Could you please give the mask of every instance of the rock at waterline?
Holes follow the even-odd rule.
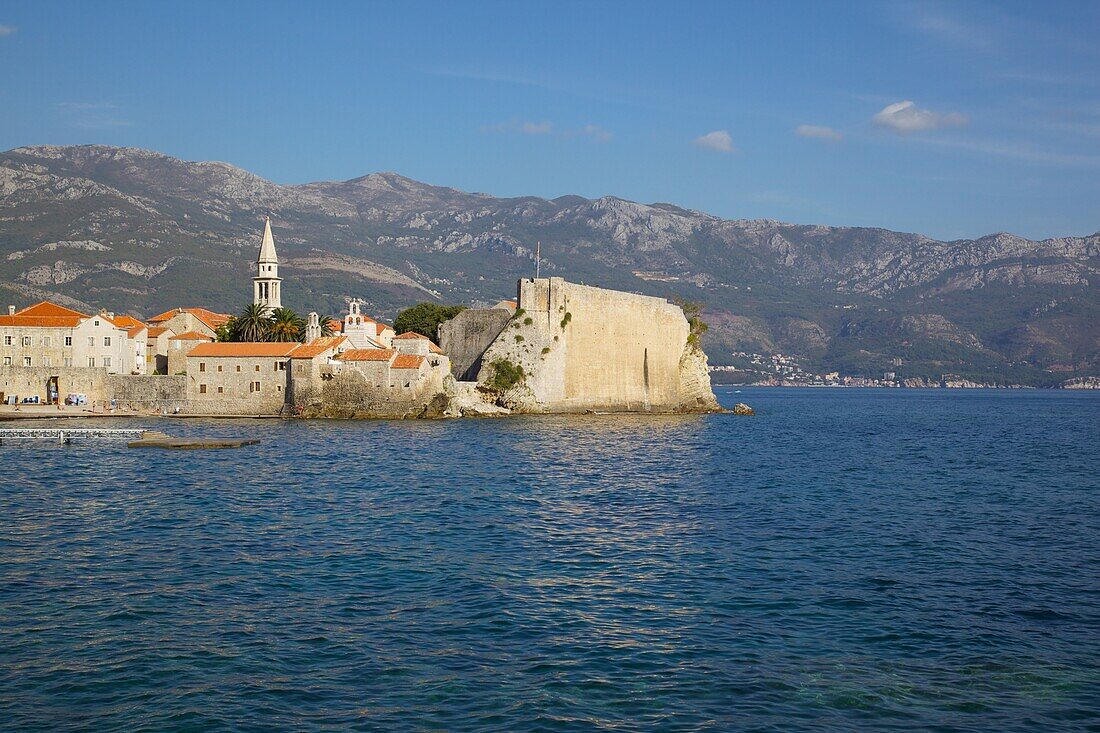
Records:
[[[744,415],[751,416],[755,415],[754,409],[744,403],[736,403],[733,409],[733,413],[736,415]]]

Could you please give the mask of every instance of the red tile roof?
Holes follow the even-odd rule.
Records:
[[[132,339],[137,337],[140,333],[147,330],[147,327],[143,324],[131,327],[127,331],[128,337]]]
[[[159,336],[169,330],[163,327],[150,326],[148,329],[148,336],[154,338]]]
[[[424,356],[409,354],[399,354],[394,360],[392,367],[396,369],[419,369],[425,360]]]
[[[211,342],[212,338],[206,334],[194,331],[190,331],[177,335],[173,336],[168,340],[185,340],[204,341]]]
[[[78,326],[82,321],[90,316],[81,312],[66,308],[47,301],[43,301],[18,311],[13,315],[0,316],[0,325],[30,327],[57,328],[70,328]]]
[[[291,358],[314,358],[324,353],[329,350],[337,348],[340,344],[346,340],[345,336],[335,336],[323,337],[316,339],[308,344],[301,344],[290,354]]]
[[[300,345],[295,342],[210,342],[198,344],[188,353],[187,357],[234,357],[238,358],[247,357],[287,357]]]
[[[349,349],[338,356],[338,358],[344,361],[389,361],[397,352],[392,349]]]

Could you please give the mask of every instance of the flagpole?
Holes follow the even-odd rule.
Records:
[[[536,279],[540,278],[541,252],[541,242],[539,241],[536,246]]]

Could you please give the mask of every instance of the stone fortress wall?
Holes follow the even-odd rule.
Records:
[[[523,279],[518,285],[518,307],[515,316],[484,353],[477,381],[491,386],[498,359],[523,367],[524,380],[504,396],[505,403],[519,411],[551,412],[608,411],[704,411],[717,409],[703,353],[688,343],[689,326],[681,308],[664,299],[570,283],[561,278]]]
[[[456,379],[466,381],[475,381],[482,364],[482,356],[490,345],[508,324],[512,315],[511,310],[499,309],[470,309],[462,311],[453,318],[441,324],[439,328],[439,347],[450,357],[452,373]]]

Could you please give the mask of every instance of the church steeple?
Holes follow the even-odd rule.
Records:
[[[257,275],[253,278],[254,284],[254,304],[262,305],[270,309],[281,308],[281,280],[278,276],[278,262],[270,222],[270,217],[265,217],[265,225],[257,261]]]

